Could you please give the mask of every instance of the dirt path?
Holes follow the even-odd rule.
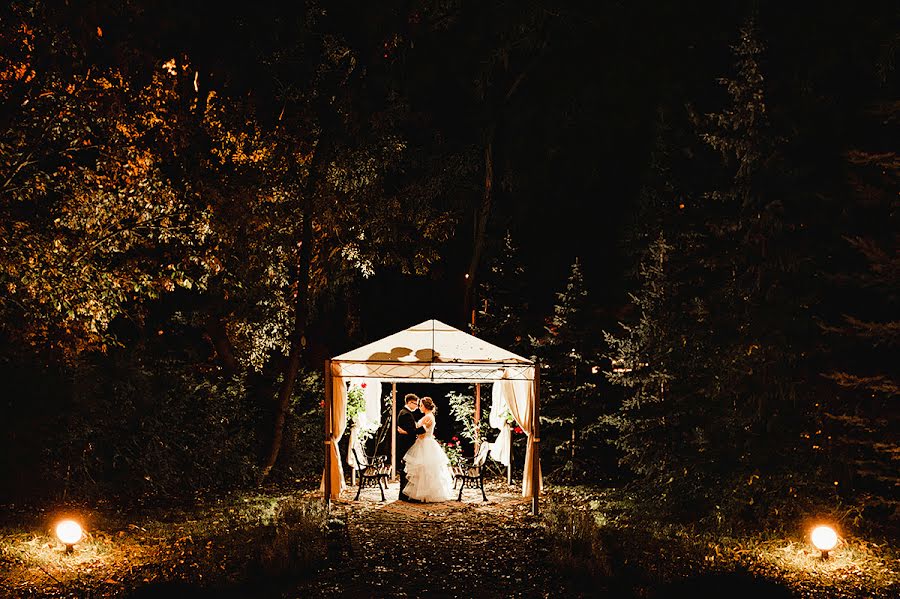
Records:
[[[489,501],[484,503],[475,491],[467,491],[464,502],[417,504],[393,501],[397,490],[389,489],[387,502],[381,503],[377,492],[365,491],[368,496],[357,502],[342,499],[334,504],[334,514],[349,523],[339,555],[333,556],[328,567],[313,582],[296,589],[301,596],[312,593],[383,597],[559,597],[562,580],[557,580],[548,562],[542,527],[530,514],[530,502],[510,492],[505,485],[498,485],[488,490]]]

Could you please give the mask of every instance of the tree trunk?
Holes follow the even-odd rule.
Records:
[[[493,199],[494,167],[494,145],[497,127],[503,113],[503,109],[516,94],[521,85],[542,54],[547,45],[546,41],[549,19],[544,24],[544,39],[539,51],[528,66],[517,75],[504,95],[493,100],[481,98],[487,102],[488,128],[485,135],[484,149],[485,179],[481,205],[476,212],[474,228],[473,251],[465,281],[463,322],[470,322],[474,301],[475,278],[483,251]]]
[[[272,439],[269,452],[259,477],[260,484],[268,476],[277,460],[281,446],[287,410],[301,362],[301,356],[305,342],[305,335],[309,312],[309,282],[312,236],[312,213],[311,206],[316,189],[315,180],[308,187],[308,194],[305,200],[302,216],[303,221],[297,280],[294,328],[288,362],[284,374],[278,397]],[[311,178],[317,169],[313,169],[310,174]]]
[[[477,272],[484,246],[493,197],[494,172],[493,167],[493,145],[496,126],[492,124],[486,136],[484,151],[484,184],[482,201],[475,215],[473,246],[473,251],[465,280],[463,321],[468,323],[473,304],[473,295],[476,272]]]
[[[238,371],[239,365],[234,353],[232,344],[228,336],[226,328],[224,323],[220,316],[214,314],[209,316],[205,324],[205,332],[216,353],[216,356],[221,363],[224,370],[227,375],[232,375]]]

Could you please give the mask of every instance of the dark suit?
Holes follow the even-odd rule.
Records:
[[[425,427],[416,427],[416,422],[421,413],[417,410],[411,412],[405,405],[398,414],[397,421],[397,426],[409,434],[402,434],[396,431],[397,439],[397,458],[400,482],[400,486],[399,499],[405,501],[409,499],[405,494],[403,490],[407,482],[403,457],[416,441],[416,435],[425,433]]]

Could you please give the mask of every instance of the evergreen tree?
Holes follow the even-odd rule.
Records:
[[[565,474],[575,474],[583,435],[596,420],[598,409],[595,384],[592,379],[592,370],[599,360],[587,291],[584,285],[580,262],[577,258],[572,265],[570,274],[564,291],[557,293],[557,302],[543,336],[533,341],[537,353],[540,358],[542,390],[541,419],[543,445],[552,447],[556,458],[562,461]]]
[[[478,287],[476,321],[470,328],[473,334],[499,346],[525,356],[531,351],[523,318],[528,311],[525,269],[519,257],[519,252],[512,239],[511,233],[507,232],[501,249],[491,262],[489,271],[480,280]]]
[[[785,140],[778,135],[769,110],[761,63],[764,47],[759,40],[755,19],[751,17],[743,25],[735,48],[736,76],[720,80],[731,100],[725,109],[698,120],[702,140],[720,155],[725,179],[718,189],[705,195],[708,210],[702,256],[710,316],[707,331],[709,356],[703,395],[709,404],[728,407],[717,415],[718,458],[721,474],[737,483],[759,477],[752,494],[797,485],[785,482],[797,472],[810,474],[814,468],[814,444],[806,440],[815,429],[808,412],[814,400],[810,387],[800,384],[810,367],[807,358],[816,336],[807,310],[817,286],[812,277],[810,248],[803,233],[803,221],[810,217],[811,199],[793,182],[794,173],[786,161]],[[734,500],[752,505],[755,499],[738,492]],[[736,488],[750,493],[745,484]]]
[[[811,292],[808,250],[797,235],[797,221],[808,209],[804,194],[791,194],[791,171],[785,167],[776,130],[770,121],[761,64],[763,45],[758,41],[755,21],[750,19],[742,26],[739,42],[734,46],[735,76],[720,80],[730,99],[722,111],[692,118],[703,145],[696,153],[695,166],[706,189],[669,201],[678,208],[661,225],[665,235],[651,244],[641,268],[641,291],[633,300],[640,313],[638,322],[627,327],[623,336],[608,335],[614,367],[607,378],[627,391],[619,412],[604,420],[615,427],[623,461],[662,494],[688,501],[705,498],[712,505],[755,509],[760,491],[770,493],[800,470],[811,470],[809,397],[798,390],[810,341],[810,320],[804,309]],[[654,193],[664,198],[680,185],[657,181]]]
[[[844,238],[855,259],[841,274],[827,273],[834,284],[833,293],[842,299],[838,313],[821,326],[828,334],[832,368],[824,375],[839,386],[839,392],[827,394],[823,400],[822,415],[838,477],[851,490],[872,498],[870,503],[895,512],[898,506],[896,495],[897,476],[896,461],[900,453],[900,419],[894,406],[900,393],[900,381],[897,376],[895,351],[900,341],[900,322],[897,318],[897,303],[900,286],[900,236],[897,232],[896,191],[900,178],[900,157],[892,150],[879,151],[868,149],[853,149],[847,156],[851,197],[845,217],[846,229],[853,232]],[[900,120],[900,106],[895,103],[876,106],[874,113],[896,140],[896,125]]]
[[[622,324],[620,334],[604,332],[612,369],[604,374],[611,383],[624,388],[626,393],[616,411],[601,418],[601,422],[611,428],[615,446],[620,452],[621,463],[650,483],[649,488],[672,490],[675,496],[692,495],[685,488],[703,478],[697,470],[700,455],[706,451],[707,437],[698,426],[697,395],[691,391],[699,384],[698,356],[703,356],[698,345],[696,314],[686,314],[682,303],[684,296],[672,272],[674,248],[661,233],[649,246],[639,268],[641,287],[631,298],[639,313],[633,325]]]

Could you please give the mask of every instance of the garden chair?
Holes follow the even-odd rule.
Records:
[[[481,490],[484,501],[488,501],[484,488],[484,466],[490,450],[490,444],[485,442],[481,444],[478,454],[472,458],[465,458],[459,469],[455,474],[454,488],[457,482],[460,484],[458,497],[457,501],[461,501],[464,488]]]
[[[368,487],[378,487],[381,493],[381,501],[385,501],[384,487],[386,487],[389,476],[389,469],[386,464],[386,456],[375,456],[369,464],[365,455],[361,460],[355,448],[352,448],[353,455],[357,465],[358,490],[356,495],[355,500],[359,500],[362,489]]]

